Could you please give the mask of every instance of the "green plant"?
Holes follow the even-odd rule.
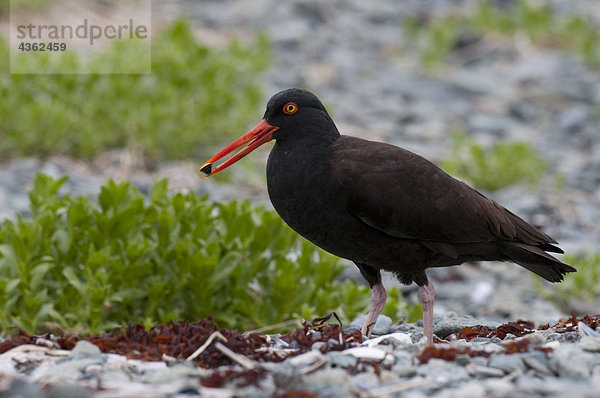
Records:
[[[453,136],[453,145],[452,156],[442,162],[441,166],[447,173],[466,180],[478,188],[490,191],[495,191],[518,182],[537,183],[546,171],[547,163],[535,150],[530,144],[522,142],[497,143],[487,150],[475,140],[470,138],[464,132],[455,132]]]
[[[416,322],[422,315],[422,307],[420,303],[413,305],[409,305],[404,299],[403,301],[401,290],[394,286],[388,290],[387,295],[386,305],[381,314],[388,316],[393,319],[400,319],[405,318],[405,322],[410,323]]]
[[[426,65],[434,66],[455,49],[461,36],[468,35],[479,37],[490,32],[506,36],[522,35],[539,45],[557,48],[577,54],[587,63],[594,68],[600,67],[600,48],[597,44],[600,40],[600,30],[586,16],[572,15],[564,18],[548,6],[538,6],[527,0],[517,0],[506,6],[500,6],[498,2],[482,0],[469,12],[463,15],[453,14],[431,21],[425,22],[415,19],[408,20],[404,27],[412,42],[417,42],[420,47],[423,61]]]
[[[166,181],[157,182],[148,200],[127,182],[117,183],[109,181],[103,186],[95,204],[87,197],[58,194],[66,178],[56,180],[39,174],[30,193],[32,219],[5,220],[0,226],[0,330],[15,325],[33,333],[48,321],[67,329],[99,332],[130,322],[143,322],[147,325],[174,320],[196,320],[211,315],[221,326],[248,329],[273,324],[292,317],[311,318],[334,310],[347,321],[365,309],[369,299],[369,288],[349,281],[341,283],[336,280],[345,267],[340,260],[300,238],[274,212],[247,202],[213,203],[192,193],[169,196]],[[398,306],[397,300],[391,300],[390,305]]]
[[[197,41],[188,22],[182,19],[174,22],[152,39],[152,75],[110,75],[88,74],[36,75],[0,74],[0,157],[28,155],[45,156],[56,152],[82,157],[89,157],[111,148],[130,146],[141,148],[154,157],[176,159],[208,155],[210,150],[205,147],[224,140],[222,136],[239,135],[259,113],[264,98],[256,77],[268,66],[269,46],[267,38],[261,35],[253,46],[247,46],[234,41],[222,48],[211,48]],[[140,57],[125,43],[116,42],[104,51],[86,58],[71,50],[53,66],[60,70],[81,70],[89,64],[93,70],[101,70],[103,65],[111,64],[128,65],[135,71]],[[22,57],[18,54],[12,54],[16,62],[45,64],[51,62],[45,54],[34,57]],[[0,38],[0,68],[8,70],[8,44]],[[138,51],[146,51],[139,46]]]
[[[600,299],[600,254],[592,254],[594,253],[583,256],[565,255],[563,262],[571,265],[578,270],[576,273],[570,274],[559,284],[554,285],[551,290],[547,286],[543,286],[539,278],[536,278],[535,288],[539,292],[547,299],[563,306],[567,305],[570,301],[575,300],[586,302],[598,302]]]

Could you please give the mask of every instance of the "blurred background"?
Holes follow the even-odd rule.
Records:
[[[31,216],[29,193],[37,172],[55,177],[70,176],[60,191],[72,195],[97,195],[105,179],[128,180],[145,195],[159,179],[168,178],[170,192],[194,192],[220,203],[242,198],[268,207],[264,168],[269,145],[211,180],[202,180],[197,166],[260,120],[268,97],[291,86],[311,89],[325,104],[342,133],[392,143],[427,157],[451,174],[466,181],[555,238],[579,271],[558,287],[543,283],[512,264],[484,264],[436,270],[431,274],[437,289],[436,316],[454,311],[477,316],[529,318],[544,323],[565,313],[597,311],[600,293],[600,27],[600,7],[597,0],[375,0],[291,0],[154,0],[152,6],[152,73],[148,75],[9,75],[7,55],[0,57],[0,219]],[[88,62],[135,63],[136,57],[115,45],[92,57],[74,53],[64,60],[73,67]],[[81,4],[66,0],[23,0],[17,5],[27,12],[63,16]],[[135,13],[136,1],[87,1],[91,11],[105,17]],[[0,25],[5,33],[8,22],[8,1],[0,2]],[[403,298],[414,299],[414,287],[402,289]],[[7,37],[0,38],[0,52],[8,54]],[[341,278],[353,278],[359,273],[350,266]]]

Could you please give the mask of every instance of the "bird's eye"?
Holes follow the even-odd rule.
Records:
[[[283,110],[284,113],[290,115],[296,113],[296,112],[298,109],[298,105],[293,102],[288,102],[288,103],[284,105]]]

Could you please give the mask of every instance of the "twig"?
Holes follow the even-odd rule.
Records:
[[[386,396],[408,390],[425,386],[429,384],[433,383],[433,379],[429,377],[425,377],[420,379],[412,380],[405,382],[395,383],[390,385],[386,385],[367,390],[367,396],[372,397],[379,397]]]
[[[321,360],[316,362],[313,364],[302,369],[299,373],[303,375],[309,374],[319,369],[324,366],[330,362],[330,358],[326,357]]]
[[[188,361],[192,361],[193,360],[204,352],[213,341],[217,337],[226,342],[228,341],[226,337],[222,335],[219,331],[215,331],[207,338],[206,342],[193,353],[185,359]]]
[[[255,363],[251,360],[242,355],[236,353],[231,350],[219,342],[217,342],[214,346],[224,354],[247,369],[253,369],[256,367]]]

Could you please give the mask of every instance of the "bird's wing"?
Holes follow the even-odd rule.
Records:
[[[348,210],[370,226],[395,237],[432,242],[436,249],[450,255],[456,254],[451,244],[486,242],[498,240],[518,241],[533,245],[544,245],[555,242],[520,218],[459,180],[453,178],[432,163],[420,156],[395,146],[342,135],[334,145],[331,167],[333,175],[347,199]]]

